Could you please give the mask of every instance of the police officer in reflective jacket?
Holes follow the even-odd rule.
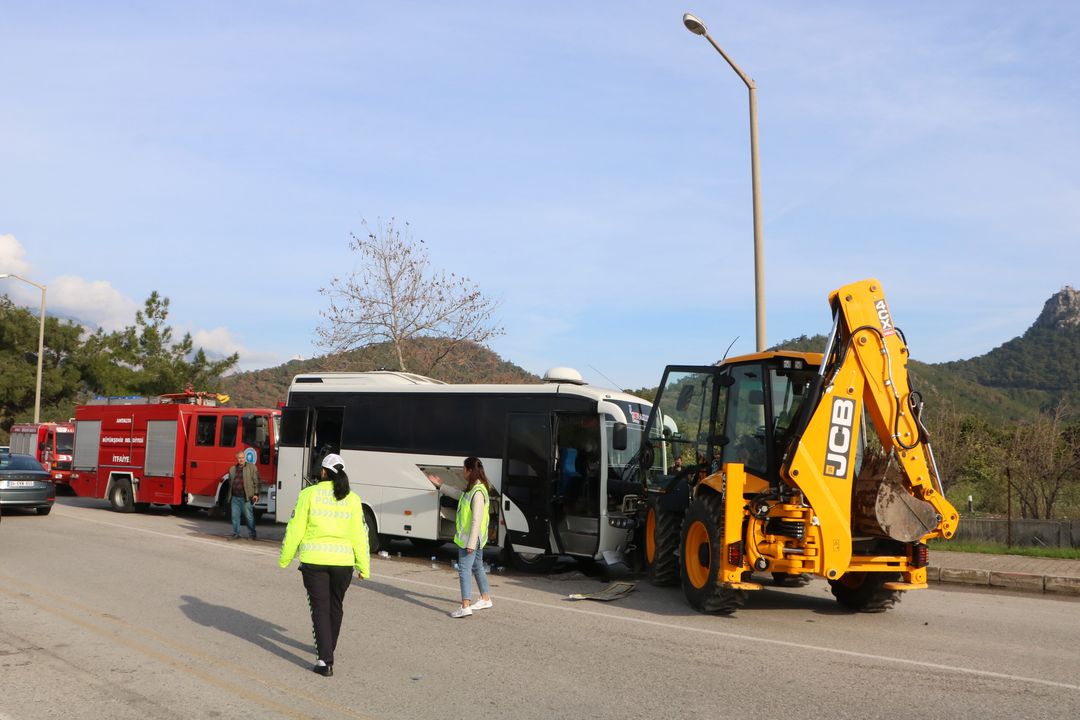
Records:
[[[279,567],[286,568],[299,551],[300,569],[308,596],[313,625],[317,657],[313,671],[326,677],[333,676],[334,655],[343,616],[343,598],[351,583],[353,569],[361,580],[370,576],[369,545],[361,501],[358,495],[351,491],[342,458],[336,454],[330,454],[323,458],[319,482],[302,490],[286,530],[279,558]]]

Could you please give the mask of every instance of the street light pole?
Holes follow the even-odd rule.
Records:
[[[12,273],[0,274],[0,279],[11,278],[20,280],[39,289],[41,293],[39,316],[39,337],[37,359],[37,368],[35,394],[34,423],[38,423],[40,419],[41,392],[43,359],[43,345],[45,321],[46,286]]]
[[[704,36],[719,53],[745,84],[749,92],[749,104],[752,172],[752,190],[754,241],[756,350],[762,353],[766,347],[765,305],[764,288],[764,260],[760,203],[759,159],[758,146],[756,87],[754,80],[746,75],[709,34],[703,22],[689,12],[683,15],[683,24],[694,34]]]

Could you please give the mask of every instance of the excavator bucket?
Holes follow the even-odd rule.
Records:
[[[906,543],[915,542],[935,530],[941,519],[932,505],[913,496],[902,480],[902,473],[895,459],[895,453],[875,454],[866,458],[855,482],[853,505],[853,530],[855,534],[883,537]]]

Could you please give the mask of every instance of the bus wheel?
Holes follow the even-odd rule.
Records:
[[[363,510],[365,524],[367,529],[369,546],[369,553],[374,554],[378,552],[382,546],[383,540],[378,534],[374,515],[370,508],[365,506]]]
[[[134,499],[131,485],[128,480],[116,480],[113,484],[109,497],[110,505],[115,512],[130,513],[134,511]]]
[[[515,551],[508,539],[506,552],[509,557],[509,563],[517,570],[524,572],[539,574],[550,572],[554,567],[558,559],[557,556],[541,553],[528,553]]]

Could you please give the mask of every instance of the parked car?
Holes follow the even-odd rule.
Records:
[[[33,456],[17,454],[2,454],[0,458],[0,506],[6,509],[14,507],[34,508],[39,515],[47,515],[52,509],[56,495],[56,487],[49,472]]]

